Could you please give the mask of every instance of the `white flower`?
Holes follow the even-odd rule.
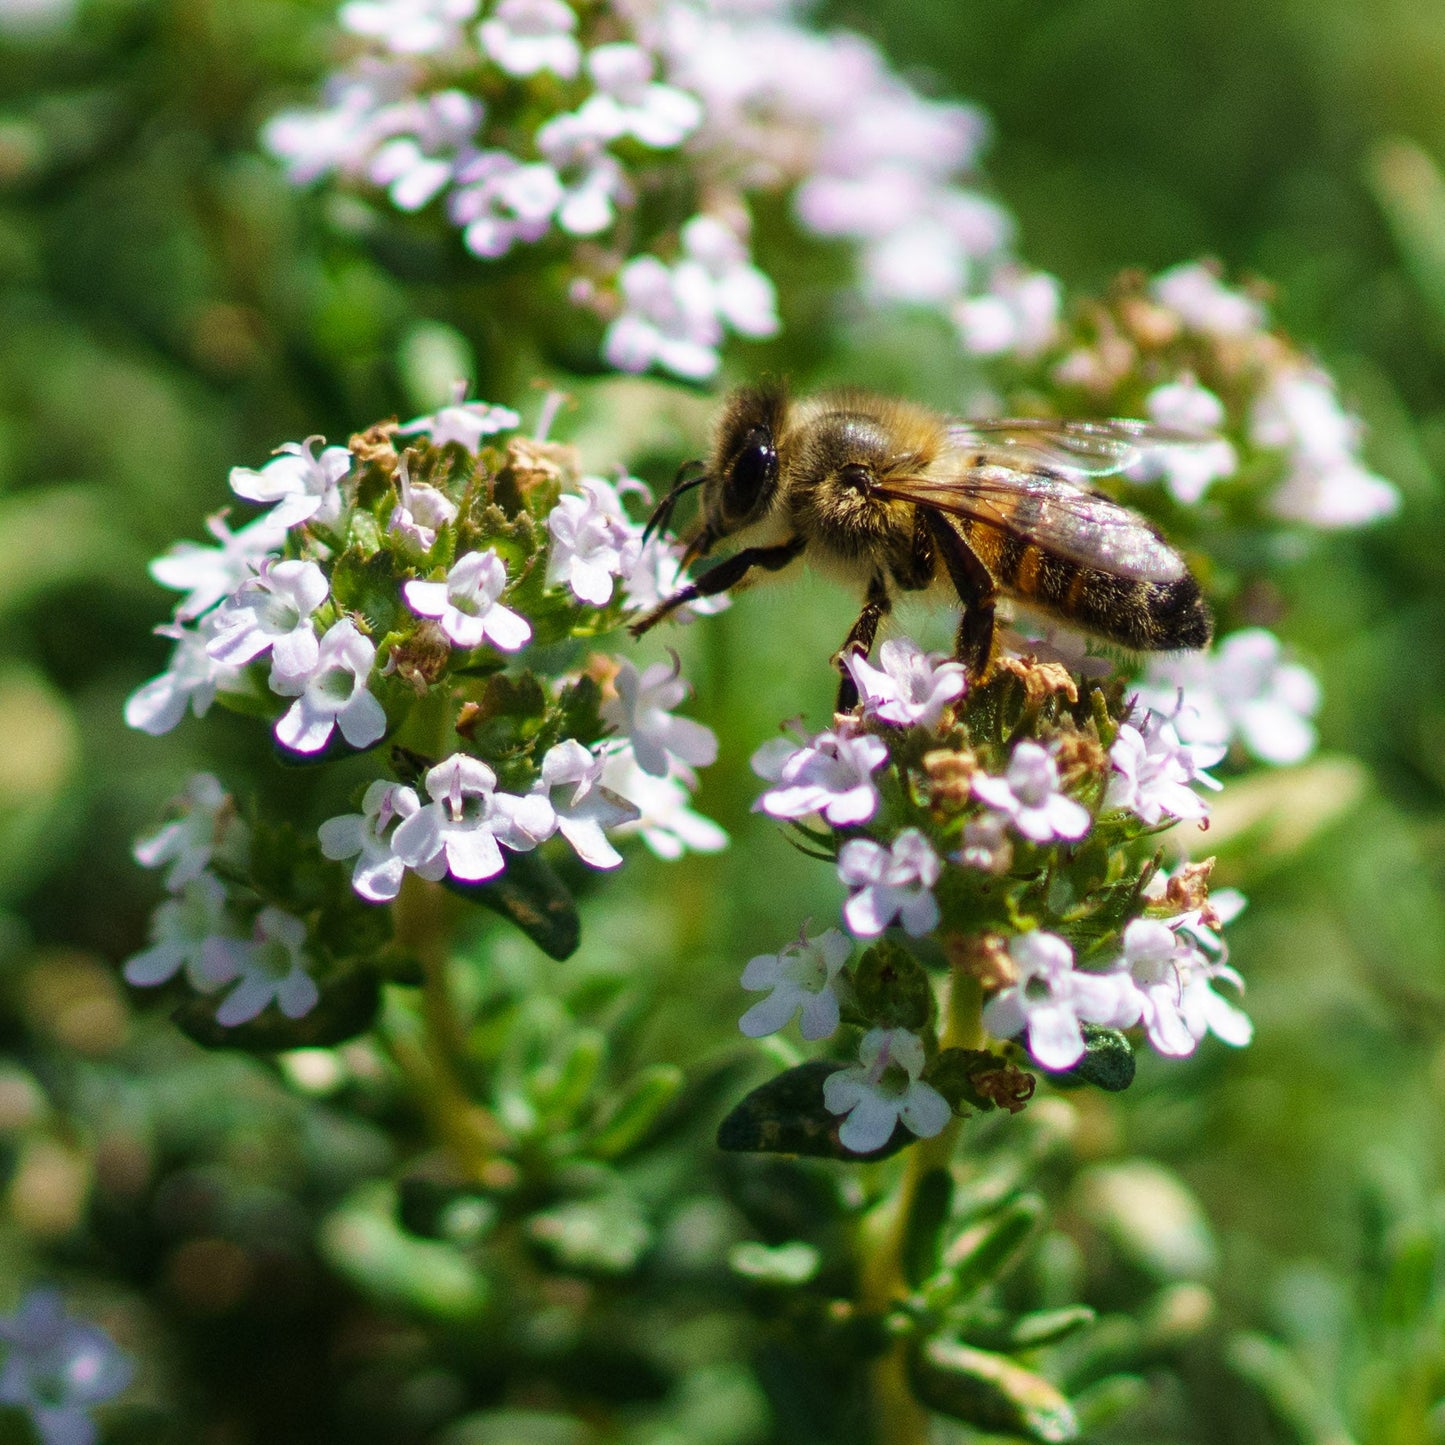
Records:
[[[480,0],[349,0],[339,11],[340,24],[352,33],[380,41],[395,54],[424,55],[454,49],[463,43],[463,24],[475,16]]]
[[[935,730],[945,709],[965,692],[966,670],[957,662],[945,660],[945,654],[926,654],[909,638],[885,640],[879,651],[881,670],[872,666],[862,654],[851,650],[844,659],[863,703],[864,714],[898,726],[919,726]]]
[[[496,773],[478,759],[458,753],[429,769],[424,784],[432,801],[402,821],[391,838],[392,853],[426,877],[438,877],[437,860],[445,860],[445,871],[461,881],[474,882],[494,877],[504,869],[499,842],[516,851],[528,851],[555,829],[556,817],[546,799],[536,794],[523,797],[496,793]]]
[[[1063,1071],[1077,1063],[1085,1048],[1080,1020],[1121,1027],[1137,1018],[1138,1003],[1132,983],[1125,975],[1088,973],[1075,969],[1072,950],[1064,939],[1047,932],[1035,931],[1014,937],[1007,947],[1018,979],[993,996],[984,1007],[983,1024],[995,1037],[1010,1038],[1026,1030],[1029,1052],[1043,1068]]]
[[[788,944],[776,954],[756,956],[748,962],[742,976],[742,988],[752,992],[769,990],[768,997],[754,1004],[740,1019],[741,1033],[754,1039],[780,1031],[801,1011],[801,1036],[810,1041],[832,1036],[840,1022],[839,1002],[833,984],[852,951],[852,941],[839,931],[831,928],[810,940],[804,927],[797,940]]]
[[[831,1113],[848,1115],[838,1130],[840,1143],[855,1153],[870,1153],[888,1144],[899,1121],[918,1137],[929,1138],[941,1133],[952,1113],[945,1099],[921,1078],[926,1058],[922,1038],[907,1030],[874,1028],[860,1040],[858,1063],[828,1076],[823,1082],[824,1105]]]
[[[342,507],[339,484],[352,467],[352,455],[346,447],[328,447],[317,456],[313,450],[325,440],[316,435],[299,444],[289,443],[278,448],[275,458],[259,470],[232,467],[228,480],[233,491],[244,499],[259,503],[276,503],[268,517],[272,526],[285,529],[310,519],[325,527],[337,521]]]
[[[419,811],[421,804],[414,789],[383,778],[370,783],[363,798],[361,812],[337,816],[324,822],[317,831],[323,856],[336,861],[357,857],[352,880],[355,891],[370,902],[385,902],[397,897],[406,865],[394,850],[394,835],[399,824]],[[445,873],[445,860],[440,856],[415,870],[433,882]]]
[[[1183,820],[1199,820],[1208,816],[1208,806],[1189,786],[1195,782],[1218,790],[1222,785],[1204,771],[1224,757],[1224,746],[1205,743],[1184,744],[1170,721],[1148,710],[1140,724],[1122,722],[1109,754],[1112,769],[1102,808],[1128,810],[1153,827],[1166,816]]]
[[[1182,443],[1148,449],[1126,473],[1131,480],[1144,482],[1162,479],[1168,492],[1181,504],[1193,504],[1202,498],[1212,482],[1232,475],[1238,468],[1238,458],[1232,445],[1221,437],[1192,444]],[[1206,435],[1225,424],[1225,408],[1219,398],[1188,375],[1177,381],[1158,386],[1146,397],[1145,405],[1150,419],[1162,426]]]
[[[574,35],[578,19],[571,7],[560,0],[499,0],[493,16],[480,24],[477,33],[483,50],[509,75],[523,77],[547,70],[569,81],[578,74],[581,56],[580,47]]]
[[[517,242],[531,243],[541,240],[550,229],[554,215],[566,199],[566,189],[554,166],[541,162],[523,163],[506,151],[490,150],[470,154],[457,165],[457,185],[448,201],[449,218],[463,230],[463,243],[474,254],[485,261],[502,258]]]
[[[1020,834],[1036,843],[1043,844],[1059,840],[1072,841],[1082,838],[1089,828],[1091,820],[1086,808],[1059,792],[1060,780],[1055,762],[1046,749],[1031,740],[1023,740],[1014,747],[1004,778],[997,778],[983,773],[975,774],[971,785],[974,795],[989,806],[1006,815]]]
[[[176,644],[166,670],[143,685],[128,697],[123,711],[127,725],[155,736],[170,732],[190,709],[198,719],[208,711],[219,689],[240,680],[238,670],[218,663],[209,655],[208,646],[214,614],[209,614],[195,629],[164,623],[155,629],[156,634],[174,639]]]
[[[604,830],[640,820],[639,810],[602,784],[607,757],[590,751],[575,739],[568,738],[550,748],[543,759],[537,790],[546,796],[556,816],[556,826],[584,862],[596,868],[612,868],[622,863],[622,857],[605,836]]]
[[[429,485],[411,482],[405,455],[400,460],[397,473],[398,501],[390,516],[388,530],[403,536],[422,552],[428,552],[435,543],[438,531],[456,520],[458,508],[442,491]]]
[[[870,775],[888,759],[887,746],[875,736],[841,730],[820,732],[817,738],[799,747],[786,738],[773,739],[758,749],[751,758],[753,770],[761,777],[778,785],[762,794],[753,807],[775,818],[799,818],[820,812],[835,828],[864,823],[875,814],[881,798]]]
[[[911,828],[903,830],[888,849],[869,839],[850,839],[839,852],[837,868],[841,881],[855,890],[844,906],[844,918],[856,937],[877,937],[897,918],[907,933],[917,938],[937,926],[940,912],[931,890],[941,875],[941,862],[921,831]]]
[[[654,255],[641,255],[625,263],[617,277],[623,303],[622,312],[609,326],[603,340],[603,357],[618,370],[640,373],[655,365],[689,380],[704,380],[713,375],[721,362],[717,349],[724,337],[714,286],[701,266],[669,267]]]
[[[441,447],[451,444],[459,444],[474,455],[479,452],[483,438],[520,425],[520,416],[513,409],[480,401],[466,401],[468,384],[465,380],[454,383],[452,401],[434,414],[416,418],[396,429],[399,436],[426,432],[434,446]]]
[[[248,581],[215,613],[214,634],[207,647],[210,657],[223,666],[240,668],[269,650],[272,658],[270,685],[274,687],[307,676],[316,666],[319,648],[312,617],[329,595],[329,585],[325,573],[314,561],[265,561],[258,576]]]
[[[200,616],[239,588],[283,542],[285,529],[276,525],[272,513],[264,514],[232,533],[222,512],[207,518],[206,527],[221,545],[209,548],[189,541],[178,542],[148,565],[150,574],[160,585],[189,594],[176,608],[175,620],[185,622]]]
[[[1027,359],[1044,352],[1057,338],[1063,291],[1057,279],[1046,272],[1024,270],[1016,266],[1004,266],[991,279],[987,293],[958,302],[952,312],[964,350],[973,355],[989,357],[1009,354]]]
[[[1138,690],[1139,702],[1168,718],[1184,743],[1225,746],[1237,735],[1250,753],[1263,762],[1282,765],[1299,762],[1314,749],[1316,733],[1310,721],[1321,703],[1320,688],[1312,674],[1301,665],[1284,661],[1282,642],[1264,628],[1241,629],[1223,639],[1212,653],[1189,653],[1151,658]]]
[[[1224,963],[1210,960],[1180,926],[1148,918],[1133,920],[1124,931],[1122,955],[1117,966],[1130,978],[1137,992],[1136,1017],[1143,1023],[1152,1046],[1165,1055],[1180,1056],[1189,1054],[1209,1030],[1226,1042],[1241,1047],[1252,1038],[1252,1025],[1245,1014],[1212,990],[1212,979],[1222,978],[1242,989],[1239,975]]]
[[[323,750],[336,728],[350,747],[364,750],[380,740],[386,729],[386,713],[367,685],[377,650],[348,617],[332,625],[320,641],[316,663],[309,674],[272,681],[273,691],[297,699],[276,724],[275,735],[282,744],[296,752],[313,753]]]
[[[690,380],[705,380],[715,373],[721,361],[717,350],[723,334],[708,292],[688,294],[675,285],[672,271],[656,257],[647,254],[630,260],[619,273],[618,282],[624,309],[609,326],[603,338],[603,355],[608,364],[625,372],[642,373],[655,365]]]
[[[307,927],[302,920],[270,904],[257,913],[251,940],[225,940],[230,968],[226,982],[235,981],[235,986],[219,1004],[215,1020],[224,1027],[233,1027],[254,1019],[273,1001],[286,1018],[297,1019],[312,1011],[319,999],[319,989],[306,968]]]
[[[1264,311],[1258,302],[1243,293],[1226,287],[1220,280],[1216,270],[1205,264],[1195,262],[1178,265],[1156,276],[1150,284],[1150,291],[1158,302],[1176,312],[1187,327],[1203,334],[1225,339],[1246,337],[1262,328],[1265,321]]]
[[[680,590],[686,581],[681,564],[681,553],[665,538],[655,532],[641,548],[634,563],[624,578],[623,586],[628,610],[640,612],[648,611]],[[686,624],[703,615],[711,615],[726,609],[732,601],[725,592],[712,597],[700,598],[674,609],[669,615],[669,621]]]
[[[712,306],[719,318],[740,335],[757,338],[775,335],[780,325],[776,312],[776,292],[770,279],[752,264],[748,247],[735,229],[712,215],[700,214],[691,218],[680,231],[684,258],[677,268],[678,285],[689,291],[695,285],[701,290],[703,277],[710,286]]]
[[[690,688],[680,675],[680,665],[674,656],[673,664],[654,663],[640,675],[632,661],[623,661],[613,681],[617,696],[606,700],[601,707],[601,718],[631,743],[637,763],[644,771],[660,778],[668,775],[671,760],[690,766],[708,766],[717,758],[717,738],[709,728],[693,720],[673,716],[671,711],[689,695]]]
[[[531,640],[532,630],[526,619],[497,601],[507,584],[505,565],[492,547],[483,552],[466,553],[454,563],[443,582],[412,580],[405,583],[402,591],[409,606],[421,616],[439,619],[444,632],[454,645],[468,650],[481,646],[485,640],[501,651],[518,651]]]
[[[196,773],[190,778],[185,791],[183,813],[148,838],[137,840],[133,847],[133,856],[141,866],[149,868],[171,865],[164,878],[165,886],[173,892],[202,874],[210,863],[216,843],[220,815],[229,805],[229,797],[218,780],[210,773]]]
[[[1399,492],[1390,482],[1366,470],[1358,456],[1361,428],[1359,420],[1342,409],[1333,382],[1324,372],[1313,368],[1294,368],[1278,371],[1255,401],[1251,417],[1251,438],[1258,445],[1286,451],[1290,469],[1282,486],[1270,501],[1279,516],[1325,528],[1356,526],[1394,513],[1399,507]]]
[[[616,829],[619,836],[637,832],[654,855],[671,862],[687,852],[716,853],[727,847],[728,835],[716,823],[688,807],[690,793],[685,772],[659,777],[641,770],[630,746],[608,753],[601,778],[604,785],[637,809],[639,818]]]
[[[1008,835],[1008,820],[1004,815],[989,811],[968,822],[964,829],[962,847],[950,857],[962,866],[997,875],[1007,872],[1013,862],[1013,847]]]
[[[549,514],[547,524],[552,540],[546,578],[549,587],[565,583],[579,601],[603,607],[613,598],[614,578],[629,575],[641,550],[636,528],[627,517],[615,488],[601,479],[588,477],[579,483],[583,495],[563,495]]]
[[[124,1392],[132,1377],[135,1367],[101,1328],[68,1316],[58,1291],[34,1288],[22,1298],[15,1313],[0,1320],[0,1340],[4,1347],[4,1361],[0,1368],[0,1404],[17,1407],[26,1413],[41,1445],[93,1445],[99,1436],[88,1410]]]
[[[563,193],[556,207],[556,221],[562,230],[573,236],[592,236],[608,228],[616,218],[616,206],[632,201],[634,191],[621,164],[605,148],[609,136],[581,114],[568,112],[554,117],[537,130],[537,148],[559,178]]]
[[[631,43],[611,43],[595,47],[587,55],[587,69],[597,89],[578,111],[578,122],[609,141],[627,134],[655,149],[669,149],[682,143],[699,125],[704,111],[696,97],[675,87],[654,82],[655,60],[645,49]]]
[[[150,924],[151,946],[128,958],[123,969],[124,978],[134,986],[147,987],[165,983],[184,967],[190,985],[202,992],[209,992],[234,977],[227,942],[232,933],[226,910],[226,891],[220,880],[210,873],[200,873],[183,884],[177,895],[164,901],[157,907]]]

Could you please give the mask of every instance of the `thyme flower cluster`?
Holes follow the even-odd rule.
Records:
[[[354,42],[352,60],[328,79],[322,105],[288,110],[271,119],[263,139],[298,185],[333,180],[381,194],[402,213],[437,211],[475,259],[488,263],[545,243],[564,257],[561,292],[603,324],[602,353],[612,367],[702,379],[714,374],[727,336],[768,337],[778,329],[774,286],[751,254],[751,218],[759,199],[783,194],[802,233],[853,245],[871,297],[957,312],[961,338],[980,351],[1030,354],[1052,337],[1060,298],[1053,278],[1023,272],[1011,258],[1012,220],[980,187],[977,170],[988,126],[972,106],[927,100],[899,77],[872,43],[854,32],[805,30],[787,0],[744,6],[724,0],[674,0],[588,5],[562,0],[349,0],[337,17]],[[991,318],[980,343],[979,307]]]
[[[383,423],[337,447],[315,438],[284,446],[261,469],[234,468],[231,491],[269,509],[233,532],[222,512],[208,524],[217,545],[178,544],[151,566],[156,580],[184,594],[162,633],[175,643],[169,666],[129,698],[126,721],[156,736],[219,704],[266,720],[282,761],[335,763],[365,753],[375,762],[356,790],[358,809],[327,819],[309,841],[240,811],[213,775],[193,777],[175,819],[135,848],[142,865],[163,869],[169,896],[154,916],[151,946],[126,963],[130,983],[154,987],[181,975],[200,996],[221,995],[213,1021],[225,1029],[252,1022],[273,1006],[287,1020],[309,1016],[329,983],[389,973],[385,905],[399,897],[407,873],[464,891],[491,883],[556,836],[589,868],[612,869],[623,861],[615,841],[636,832],[661,857],[725,847],[723,831],[688,806],[698,768],[715,760],[717,741],[703,725],[674,714],[689,692],[675,662],[649,667],[557,645],[604,634],[674,585],[680,560],[669,542],[644,536],[623,503],[642,483],[581,475],[571,448],[517,434],[518,414],[458,394],[450,406],[403,426]],[[551,649],[541,677],[527,665],[541,646]],[[577,665],[558,669],[555,658],[571,652]]]

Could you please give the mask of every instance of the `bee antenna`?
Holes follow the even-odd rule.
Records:
[[[653,511],[644,529],[642,538],[644,546],[655,533],[661,533],[667,530],[676,504],[682,495],[702,484],[707,478],[705,463],[700,459],[693,459],[683,463],[677,473],[673,486]],[[695,468],[702,468],[696,475],[687,475]]]

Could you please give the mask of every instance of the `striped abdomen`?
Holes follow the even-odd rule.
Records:
[[[1180,561],[1179,576],[1161,582],[1123,576],[1077,561],[975,518],[954,516],[948,520],[993,577],[999,591],[1109,641],[1141,651],[1205,648],[1212,637],[1212,619],[1197,582]]]

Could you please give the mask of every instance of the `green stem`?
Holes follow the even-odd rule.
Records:
[[[392,1037],[392,1052],[433,1129],[465,1177],[485,1184],[500,1164],[496,1156],[507,1140],[505,1131],[492,1113],[468,1094],[463,1075],[466,1052],[466,1035],[451,995],[448,977],[450,932],[446,919],[448,899],[442,887],[409,873],[405,878],[394,911],[396,943],[419,959],[423,973],[421,1018],[423,1027],[420,1048],[410,1040]]]
[[[949,1165],[963,1119],[954,1116],[938,1135],[918,1142],[907,1150],[905,1170],[896,1191],[872,1211],[865,1227],[865,1254],[859,1300],[865,1314],[885,1318],[896,1302],[908,1293],[903,1254],[908,1225],[921,1182],[935,1169]],[[876,1440],[882,1445],[927,1445],[930,1435],[929,1412],[915,1399],[907,1378],[906,1339],[897,1339],[873,1362],[870,1374]],[[945,992],[940,1048],[977,1048],[983,1044],[982,995],[978,980],[956,969],[951,972]]]

